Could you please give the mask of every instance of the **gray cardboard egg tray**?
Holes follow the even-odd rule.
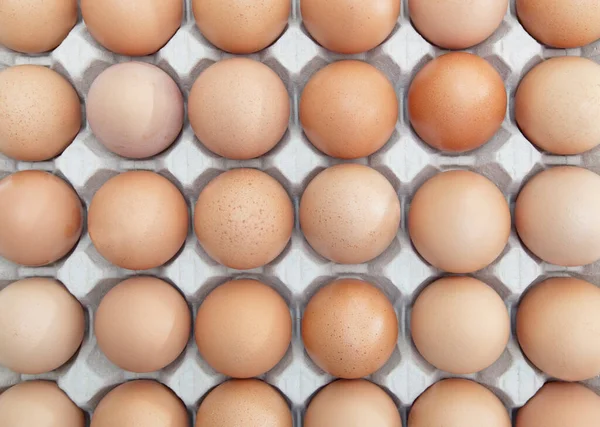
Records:
[[[417,71],[431,59],[446,52],[425,42],[411,24],[405,0],[398,24],[386,42],[369,53],[351,56],[332,54],[315,43],[302,27],[299,0],[295,0],[287,30],[270,48],[249,57],[262,61],[275,70],[287,86],[293,107],[288,131],[275,149],[259,159],[235,162],[215,156],[198,143],[187,120],[177,142],[165,152],[149,160],[131,161],[111,154],[97,142],[87,123],[64,153],[53,161],[40,163],[16,162],[0,156],[0,177],[24,169],[47,169],[70,181],[87,207],[98,188],[118,172],[135,169],[153,170],[169,178],[184,194],[192,211],[201,188],[222,171],[238,167],[254,167],[271,174],[285,186],[297,208],[301,194],[310,180],[322,169],[339,162],[316,151],[303,134],[298,118],[298,101],[304,86],[313,73],[332,61],[348,58],[363,59],[385,72],[395,87],[402,107],[394,135],[383,149],[366,159],[358,160],[384,173],[396,190],[402,203],[403,223],[393,244],[378,259],[363,265],[338,265],[327,261],[310,249],[297,224],[290,244],[272,264],[246,273],[228,269],[211,260],[200,247],[190,225],[188,239],[179,254],[165,266],[144,273],[163,278],[178,287],[185,296],[194,313],[208,292],[230,278],[249,277],[260,279],[277,289],[289,303],[294,320],[294,342],[282,361],[262,378],[285,394],[294,412],[295,426],[300,426],[303,411],[314,393],[333,379],[314,365],[303,349],[300,331],[301,314],[308,299],[321,286],[339,276],[364,278],[383,289],[395,306],[401,326],[396,351],[384,367],[369,378],[392,394],[405,420],[409,406],[429,385],[449,375],[433,368],[418,353],[410,339],[409,318],[411,307],[420,289],[444,274],[425,263],[412,247],[405,224],[411,197],[423,182],[443,169],[464,168],[480,172],[498,184],[512,205],[524,181],[544,168],[561,164],[581,165],[600,173],[600,150],[572,157],[545,155],[532,146],[517,129],[513,112],[513,96],[518,83],[527,71],[545,58],[562,55],[578,55],[594,58],[599,54],[599,43],[580,49],[560,50],[544,48],[529,35],[517,20],[513,3],[501,26],[489,40],[470,50],[488,60],[502,75],[511,101],[503,127],[487,145],[466,155],[446,155],[429,148],[413,133],[404,106],[408,86]],[[92,328],[94,313],[103,295],[118,282],[137,273],[113,267],[96,252],[86,231],[71,255],[49,267],[24,268],[0,259],[0,287],[18,279],[34,276],[57,277],[81,302],[87,311],[88,327],[82,347],[70,362],[53,372],[37,376],[19,375],[0,367],[0,391],[16,383],[37,378],[56,380],[76,404],[91,414],[101,398],[115,385],[136,378],[153,378],[169,386],[194,414],[203,395],[226,378],[212,370],[200,357],[192,336],[184,353],[171,365],[157,373],[137,374],[123,371],[111,364],[97,347]],[[83,101],[95,76],[112,64],[133,59],[109,53],[91,38],[81,18],[64,42],[52,53],[32,57],[0,48],[0,67],[30,63],[50,66],[71,81]],[[573,275],[600,285],[600,264],[570,270],[543,263],[524,248],[513,229],[507,248],[492,265],[473,275],[499,291],[514,317],[519,298],[528,286],[552,275]],[[197,76],[215,61],[232,56],[219,51],[204,39],[196,27],[188,0],[181,28],[157,54],[139,59],[159,66],[173,77],[186,97]],[[513,331],[507,350],[493,366],[471,377],[493,390],[511,411],[523,405],[548,378],[532,366],[522,354]],[[586,383],[600,392],[599,377]]]

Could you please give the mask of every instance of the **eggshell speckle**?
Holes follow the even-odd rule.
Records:
[[[274,367],[282,358],[289,347],[292,335],[292,320],[288,306],[284,299],[272,288],[258,281],[241,279],[227,282],[214,289],[201,304],[196,317],[195,338],[201,356],[216,370],[228,376],[236,378],[248,378],[261,375]]]
[[[301,198],[300,207],[300,224],[307,241],[317,253],[334,262],[346,264],[357,264],[369,261],[383,253],[396,237],[400,220],[400,202],[393,187],[385,177],[375,170],[366,166],[355,164],[341,164],[326,169],[320,173],[310,182]]]
[[[253,269],[270,263],[283,251],[291,237],[294,224],[294,211],[292,203],[286,191],[279,182],[267,174],[258,170],[242,168],[228,171],[215,178],[203,189],[196,204],[194,221],[195,231],[200,243],[209,256],[223,265],[240,270]]]
[[[75,354],[81,343],[84,335],[85,323],[83,308],[64,286],[54,280],[45,278],[31,278],[12,283],[0,291],[0,364],[22,374],[39,374],[51,371],[63,365]]]
[[[396,24],[399,16],[401,5],[401,0],[382,0],[374,1],[352,0],[302,0],[300,3],[302,16],[304,25],[312,37],[325,48],[335,52],[346,54],[352,54],[364,52],[374,48],[380,44],[389,36]]]
[[[373,66],[361,61],[346,60],[332,63],[316,73],[305,86],[300,100],[299,113],[304,132],[312,144],[319,150],[332,157],[351,159],[369,156],[381,148],[390,138],[395,128],[399,107],[394,88],[385,75]]]
[[[263,63],[246,58],[234,58],[216,62],[199,75],[190,92],[188,110],[190,124],[201,143],[214,153],[232,159],[248,159],[260,156],[271,150],[282,138],[287,128],[290,115],[290,102],[288,93],[283,83],[276,73]]]
[[[520,237],[529,250],[546,262],[564,266],[579,266],[593,263],[600,258],[600,184],[600,176],[586,169],[567,166],[549,168],[533,177],[524,187],[517,198],[515,208],[515,224]]]
[[[318,291],[310,300],[305,309],[302,320],[302,336],[307,353],[320,368],[334,376],[347,379],[360,378],[371,374],[383,366],[391,356],[398,338],[398,322],[393,306],[384,293],[369,283],[354,279],[341,279],[330,283]]]
[[[251,379],[244,380],[231,380],[223,383],[208,393],[198,409],[195,427],[293,427],[292,415],[286,401],[276,389],[262,381]]]
[[[310,427],[403,427],[399,412],[394,402],[380,387],[366,380],[338,380],[321,389],[310,402],[304,418],[304,427]]]
[[[410,85],[408,93],[408,111],[412,127],[424,142],[437,149],[450,152],[461,152],[473,150],[481,146],[491,139],[500,128],[506,114],[507,96],[502,78],[490,64],[479,56],[463,52],[453,52],[436,58],[425,65],[417,74]]]

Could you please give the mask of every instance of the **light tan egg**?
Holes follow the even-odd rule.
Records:
[[[85,320],[83,308],[64,286],[55,280],[44,278],[30,278],[12,283],[0,291],[0,364],[16,372],[24,374],[39,374],[51,371],[65,364],[77,351],[83,339],[85,331]]]
[[[456,427],[512,427],[508,412],[500,400],[487,388],[473,381],[453,378],[440,381],[427,389],[415,402],[409,412],[408,419],[408,427],[429,427],[433,426]]]
[[[153,277],[134,277],[121,282],[103,297],[96,312],[94,329],[98,345],[107,358],[123,369],[134,372],[150,372],[160,370],[174,361],[184,350],[189,339],[191,327],[191,313],[183,296],[172,285]]]
[[[192,87],[188,102],[188,112],[190,123],[200,142],[212,152],[230,159],[248,159],[258,157],[270,151],[282,138],[287,129],[290,116],[290,101],[287,89],[277,74],[265,64],[246,58],[232,58],[217,62],[202,72]]]
[[[308,406],[304,419],[304,427],[402,427],[402,421],[396,405],[390,396],[378,386],[366,380],[338,380],[331,383],[322,389],[313,397]]]
[[[90,88],[86,104],[87,119],[95,136],[106,148],[115,153],[128,158],[147,158],[162,152],[174,142],[181,130],[184,118],[184,101],[178,86],[168,74],[154,65],[138,62],[127,62],[114,65],[105,70],[95,79]]]
[[[110,262],[120,267],[132,270],[145,270],[160,266],[172,259],[184,244],[188,232],[189,220],[188,207],[183,196],[174,184],[162,176],[150,171],[130,171],[118,175],[108,180],[95,194],[90,205],[88,215],[88,228],[91,240],[100,254]]]
[[[419,352],[426,360],[437,368],[455,374],[468,374],[478,372],[492,365],[503,353],[510,336],[510,319],[508,311],[502,299],[491,287],[476,279],[469,277],[455,276],[457,277],[445,277],[430,284],[420,293],[414,304],[411,315],[411,330],[412,338]]]
[[[26,381],[11,387],[0,395],[0,427],[85,427],[85,415],[54,382],[46,381]]]
[[[597,427],[600,416],[600,398],[595,392],[580,384],[557,382],[552,382],[545,384],[528,403],[517,412],[515,427],[561,427],[565,426],[580,427]]]
[[[92,415],[90,427],[188,427],[190,423],[189,417],[183,402],[167,387],[155,381],[149,380],[134,380],[120,385],[111,390],[99,403]]]
[[[369,167],[356,164],[341,164],[326,169],[320,173],[310,182],[301,198],[300,207],[300,224],[307,241],[318,254],[334,262],[345,264],[357,264],[367,262],[375,258],[385,251],[395,238],[399,228],[401,212],[399,199],[393,187],[383,175]]]
[[[417,190],[410,206],[408,221],[409,233],[414,246],[423,258],[435,267],[453,273],[470,273],[481,269],[492,263],[502,252],[508,241],[511,225],[511,218],[508,204],[502,193],[495,184],[483,176],[473,172],[464,170],[453,170],[440,173],[430,179]]]
[[[566,155],[579,154],[589,150],[600,144],[600,123],[596,118],[600,116],[600,65],[588,59],[580,57],[555,57],[538,64],[522,79],[515,96],[515,119],[528,140],[543,150],[555,154]]]
[[[481,43],[493,34],[500,25],[508,9],[508,0],[408,0],[409,12],[412,23],[420,34],[431,43],[446,49],[465,49]]]
[[[579,0],[575,1],[553,0],[516,0],[516,7],[518,18],[525,29],[541,43],[557,48],[574,48],[589,44],[600,38],[600,3],[595,0]]]
[[[52,50],[62,43],[76,23],[78,13],[77,0],[3,0],[0,4],[0,44],[19,52],[35,54]]]
[[[212,290],[199,307],[195,323],[195,339],[201,356],[217,371],[233,378],[249,378],[261,375],[270,370],[283,358],[290,344],[292,335],[292,320],[287,303],[274,289],[258,281],[242,279],[229,281]]]
[[[390,35],[396,24],[400,13],[401,5],[401,0],[383,0],[373,1],[351,0],[302,0],[300,4],[303,23],[306,29],[317,42],[328,50],[345,54],[354,54],[368,51],[378,46]]]
[[[195,208],[194,224],[196,235],[201,245],[211,258],[228,267],[240,270],[247,270],[263,266],[274,260],[285,248],[290,240],[294,224],[294,209],[289,196],[283,186],[275,179],[263,172],[253,169],[241,168],[227,171],[213,179],[201,192]]]
[[[345,60],[332,63],[314,74],[303,90],[299,106],[299,117],[306,136],[315,147],[329,156],[346,159],[353,159],[371,155],[385,145],[393,133],[398,117],[399,106],[394,87],[382,72],[364,61]]]
[[[208,393],[202,401],[197,413],[195,427],[293,427],[292,415],[287,402],[277,390],[265,382],[253,379],[230,380],[221,384]]]
[[[28,161],[43,161],[58,156],[75,138],[81,126],[81,106],[77,93],[68,81],[58,73],[46,67],[35,65],[20,65],[7,68],[0,73],[0,138],[0,153],[17,160]]]
[[[507,96],[502,78],[491,64],[479,56],[463,52],[453,52],[436,58],[425,65],[417,74],[411,83],[408,93],[408,112],[412,126],[422,140],[436,149],[451,152],[463,152],[473,150],[488,142],[500,128],[506,114]]]
[[[534,176],[522,189],[517,199],[514,212],[516,229],[523,243],[537,256],[548,263],[565,266],[579,266],[593,263],[600,258],[600,223],[598,219],[600,215],[600,176],[586,169],[568,166],[561,166],[548,169]]]
[[[231,53],[246,54],[257,52],[267,47],[277,40],[286,28],[291,9],[291,0],[192,0],[193,13],[199,30],[206,39],[220,49]]]
[[[549,279],[537,285],[527,292],[521,301],[517,313],[517,336],[523,352],[534,365],[551,376],[565,381],[582,381],[600,375],[600,289],[592,284],[579,279],[562,277]]]
[[[330,283],[319,290],[309,301],[305,308],[302,319],[302,338],[307,352],[316,365],[333,376],[348,379],[360,378],[372,374],[385,364],[395,349],[398,337],[398,320],[392,304],[384,293],[370,283],[354,279],[341,279]]]
[[[107,49],[118,54],[130,56],[142,56],[154,54],[167,43],[180,27],[183,16],[184,0],[81,0],[81,9],[83,18],[89,32],[95,40]]]
[[[0,256],[18,264],[30,266],[40,266],[50,264],[63,258],[76,244],[81,234],[83,225],[81,201],[71,186],[60,178],[47,172],[35,170],[28,170],[14,173],[0,180],[0,251]]]

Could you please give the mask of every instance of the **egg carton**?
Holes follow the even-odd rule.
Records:
[[[512,207],[523,182],[544,168],[556,165],[579,165],[600,173],[600,150],[570,157],[542,154],[519,132],[514,119],[514,94],[519,81],[533,66],[548,57],[566,55],[582,56],[598,60],[600,43],[577,49],[560,50],[543,47],[525,31],[516,18],[514,2],[495,35],[470,51],[488,60],[501,74],[511,101],[501,129],[487,145],[461,156],[441,153],[424,144],[411,128],[405,107],[408,87],[416,72],[433,58],[446,52],[423,39],[411,24],[406,1],[394,31],[382,45],[363,55],[338,55],[321,48],[302,27],[299,0],[294,0],[288,28],[272,46],[250,57],[269,65],[282,79],[289,92],[293,109],[287,133],[275,149],[257,160],[233,161],[215,156],[197,141],[187,119],[181,134],[169,150],[149,160],[127,160],[108,152],[95,138],[86,121],[74,142],[55,160],[38,163],[19,162],[0,156],[0,178],[18,170],[47,169],[72,183],[86,207],[99,187],[114,175],[127,170],[142,169],[153,170],[171,180],[183,192],[192,211],[202,188],[222,171],[239,167],[261,168],[282,183],[293,199],[297,214],[299,199],[308,182],[322,169],[340,162],[315,150],[303,134],[298,117],[298,102],[304,85],[317,70],[334,61],[347,58],[365,60],[385,73],[396,89],[401,107],[395,131],[385,148],[358,163],[371,165],[389,179],[401,199],[403,219],[396,239],[382,255],[373,261],[362,265],[340,265],[326,261],[310,248],[296,223],[290,244],[276,260],[263,268],[242,272],[223,267],[210,259],[197,242],[191,227],[184,247],[172,261],[162,267],[143,272],[133,272],[112,266],[97,253],[86,230],[71,255],[53,265],[37,268],[21,267],[0,259],[0,288],[15,280],[35,276],[55,277],[66,285],[87,310],[87,330],[81,349],[65,366],[45,375],[19,375],[0,366],[0,391],[19,382],[34,379],[54,379],[78,406],[91,413],[101,398],[118,383],[137,378],[154,378],[171,388],[194,415],[202,396],[225,379],[201,359],[192,337],[181,357],[163,370],[146,375],[122,371],[107,360],[97,346],[92,326],[95,312],[103,295],[121,280],[136,274],[148,274],[167,280],[181,290],[195,314],[204,297],[218,285],[232,278],[249,277],[259,279],[277,289],[289,304],[294,321],[293,343],[282,361],[262,378],[285,394],[294,412],[295,426],[301,426],[302,413],[314,393],[333,379],[313,364],[301,344],[300,319],[307,301],[321,286],[338,277],[359,277],[383,289],[394,305],[400,324],[397,348],[386,365],[369,378],[392,395],[405,420],[408,407],[428,386],[449,375],[432,367],[419,354],[411,340],[409,322],[411,307],[420,290],[444,273],[428,265],[412,247],[405,222],[412,195],[423,182],[443,169],[465,168],[484,174],[500,187]],[[216,49],[198,32],[188,0],[180,30],[156,55],[132,59],[108,52],[93,40],[81,18],[62,44],[52,53],[30,57],[0,48],[0,68],[21,64],[47,65],[64,76],[75,86],[83,104],[93,79],[112,64],[134,60],[154,63],[174,78],[186,98],[197,76],[214,62],[232,56]],[[541,262],[522,245],[513,228],[507,248],[493,264],[473,275],[492,286],[503,298],[513,318],[513,329],[508,347],[498,361],[483,372],[468,376],[492,389],[511,411],[525,404],[548,378],[523,357],[514,333],[514,315],[520,296],[532,284],[552,275],[573,275],[600,285],[600,263],[580,268],[561,268]],[[600,378],[595,378],[586,384],[600,393]]]

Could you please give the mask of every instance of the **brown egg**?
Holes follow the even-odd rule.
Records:
[[[481,269],[489,265],[501,254],[507,243],[510,234],[511,220],[509,207],[502,193],[493,182],[474,172],[463,170],[452,170],[435,175],[419,188],[411,203],[408,220],[409,233],[414,246],[423,258],[435,267],[453,273],[470,273]]]
[[[465,49],[481,43],[494,33],[501,23],[508,9],[508,0],[474,0],[466,2],[462,0],[408,0],[409,12],[412,23],[422,36],[435,45],[448,49]]]
[[[185,407],[181,400],[167,387],[155,381],[147,380],[135,380],[120,385],[113,389],[100,401],[91,418],[91,427],[188,427],[190,421]]]
[[[557,48],[574,48],[589,44],[600,38],[600,3],[596,0],[579,0],[575,1],[553,0],[516,0],[516,7],[519,20],[526,30],[541,43]]]
[[[195,325],[195,338],[201,356],[217,371],[234,378],[248,378],[258,376],[272,369],[284,356],[290,344],[292,335],[292,321],[289,308],[284,299],[272,288],[258,281],[241,279],[227,282],[219,286],[210,293],[199,307]]]
[[[562,427],[566,426],[577,427],[597,427],[600,416],[600,397],[593,391],[580,384],[556,382],[552,382],[544,385],[530,401],[517,412],[515,427]]]
[[[338,380],[321,389],[310,402],[304,418],[304,427],[403,427],[399,412],[393,400],[381,388],[366,380]]]
[[[408,93],[408,111],[413,128],[423,141],[437,149],[450,152],[466,152],[477,148],[489,141],[500,128],[505,116],[507,105],[507,96],[501,76],[487,61],[475,55],[463,52],[455,52],[440,56],[427,64],[417,73],[410,86]]]
[[[557,57],[545,61],[533,68],[520,83],[515,98],[515,118],[520,128],[529,140],[543,150],[555,154],[566,155],[579,154],[589,150],[600,144],[600,123],[596,119],[600,114],[600,65],[588,59],[579,57]]]
[[[357,264],[370,261],[385,251],[395,238],[400,224],[400,203],[394,188],[384,176],[372,168],[356,164],[340,164],[324,170],[311,181],[302,196],[300,204],[300,224],[307,241],[317,253],[334,262],[345,264]]]
[[[275,259],[285,248],[290,239],[294,225],[294,209],[289,196],[281,184],[266,173],[254,169],[240,168],[225,172],[212,180],[201,192],[195,208],[194,224],[197,237],[201,245],[211,258],[228,267],[240,270],[252,269],[266,265]]]
[[[18,160],[27,161],[43,161],[58,156],[75,138],[81,126],[81,106],[77,93],[68,81],[58,73],[46,67],[35,65],[22,65],[7,68],[0,73],[0,141],[0,153]]]
[[[290,102],[287,89],[277,74],[267,66],[259,62],[246,58],[233,58],[217,62],[202,72],[192,87],[188,103],[188,113],[191,126],[201,143],[214,153],[232,159],[248,159],[258,157],[270,151],[282,138],[287,128],[290,115]]]
[[[187,236],[189,221],[188,208],[184,198],[175,185],[162,176],[150,171],[129,171],[111,178],[96,192],[90,204],[88,216],[88,228],[91,240],[100,254],[110,262],[120,267],[133,270],[144,270],[161,266],[173,258],[183,245]]]
[[[510,336],[510,319],[508,311],[502,299],[493,289],[477,279],[459,276],[442,278],[429,285],[420,293],[413,306],[411,317],[411,334],[416,347],[423,357],[437,368],[455,374],[468,374],[478,372],[492,365],[503,353]]]
[[[46,381],[27,381],[11,387],[0,395],[0,427],[85,427],[85,415],[54,382]]]
[[[201,403],[197,413],[195,427],[293,427],[292,415],[287,403],[283,396],[274,388],[262,381],[251,379],[231,380],[223,383],[209,392]]]
[[[579,279],[563,277],[545,280],[528,291],[522,299],[517,312],[517,336],[522,349],[530,361],[541,370],[558,379],[569,381],[581,381],[600,375],[600,289],[592,284]]]
[[[363,61],[345,60],[332,63],[319,71],[309,80],[302,93],[299,108],[300,121],[307,137],[315,147],[329,156],[347,159],[353,159],[368,156],[379,150],[390,138],[395,128],[399,107],[394,88],[385,75],[374,67]]]
[[[302,0],[300,4],[303,23],[310,34],[317,42],[327,49],[338,53],[349,54],[361,53],[377,47],[390,35],[396,24],[400,13],[401,0],[382,0],[374,1],[352,0]]]
[[[203,36],[218,48],[231,53],[246,54],[259,51],[271,45],[283,32],[287,25],[291,9],[291,0],[262,0],[258,1],[220,0],[192,0],[192,7],[196,22]]]
[[[13,371],[24,374],[39,374],[51,371],[65,364],[75,353],[83,340],[85,329],[85,319],[82,307],[63,285],[54,280],[45,278],[31,278],[12,283],[0,291],[0,363]]]
[[[62,43],[77,21],[77,0],[3,0],[0,4],[0,44],[19,52],[35,54],[52,50]]]
[[[464,379],[447,379],[438,382],[426,390],[415,402],[410,410],[408,417],[408,427],[429,427],[433,426],[456,427],[512,427],[508,412],[500,400],[489,390],[476,382]]]
[[[387,362],[396,346],[398,335],[398,320],[392,304],[383,292],[369,283],[354,279],[341,279],[330,283],[319,290],[310,300],[305,308],[302,320],[302,337],[307,352],[311,358],[320,368],[336,377],[348,379],[360,378],[372,374]]]
[[[116,53],[129,56],[143,56],[153,54],[163,47],[176,32],[182,23],[184,2],[180,0],[81,0],[82,15],[89,32],[96,41],[109,50]]]
[[[97,139],[111,151],[122,156],[132,158],[145,158],[153,156],[163,151],[173,143],[181,131],[184,117],[184,101],[178,86],[168,74],[154,65],[138,62],[127,62],[111,66],[99,75],[94,81],[89,91],[86,106],[87,118],[91,128]]]
[[[533,177],[522,189],[516,201],[515,210],[515,223],[519,236],[528,249],[543,260],[549,263],[564,266],[579,266],[593,263],[600,258],[600,188],[600,176],[586,169],[568,166],[561,166],[548,169]]]
[[[191,331],[191,313],[183,296],[172,285],[153,277],[134,277],[121,282],[103,297],[96,313],[94,328],[98,344],[103,353],[115,364],[123,369],[134,372],[150,372],[162,369],[175,360],[185,348]]]
[[[0,256],[18,264],[30,266],[40,266],[50,264],[64,257],[76,244],[82,232],[82,205],[76,193],[69,184],[58,177],[44,171],[28,170],[15,173],[0,180],[0,247]]]

